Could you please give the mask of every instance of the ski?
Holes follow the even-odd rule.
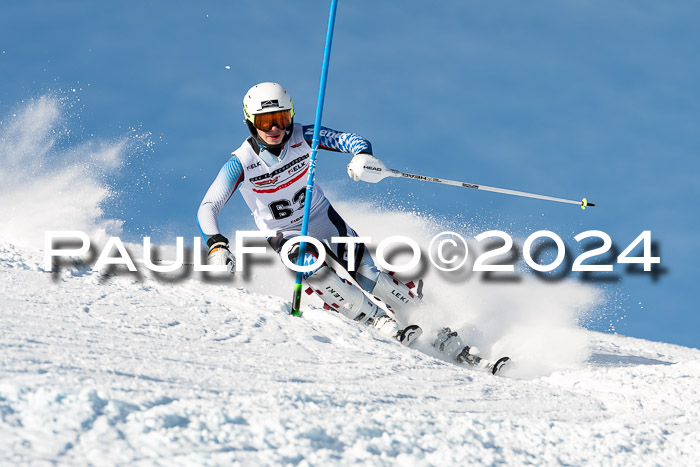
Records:
[[[440,330],[436,340],[433,345],[438,350],[445,355],[452,358],[456,363],[476,369],[487,371],[496,376],[511,359],[508,357],[501,357],[494,362],[484,359],[478,355],[479,351],[476,347],[464,345],[457,332],[452,331],[450,328],[446,327]]]
[[[476,354],[477,350],[473,347],[466,346],[456,358],[457,362],[474,368],[489,371],[492,375],[497,375],[506,364],[510,361],[510,357],[502,357],[493,362],[480,357]]]
[[[510,361],[510,357],[501,357],[494,363],[489,365],[488,367],[493,375],[497,375],[506,364]]]
[[[421,336],[423,332],[421,328],[417,325],[409,325],[399,332],[396,338],[399,342],[406,346],[410,346]]]

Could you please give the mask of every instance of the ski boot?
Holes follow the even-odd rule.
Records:
[[[465,364],[475,368],[489,371],[494,375],[498,373],[506,362],[510,361],[509,357],[503,357],[499,359],[494,363],[480,357],[478,348],[465,345],[457,332],[452,331],[448,326],[440,330],[433,345],[436,349],[459,364]]]

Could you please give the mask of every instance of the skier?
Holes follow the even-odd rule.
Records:
[[[277,231],[277,235],[268,239],[269,244],[279,253],[288,240],[301,234],[306,182],[310,159],[313,127],[294,123],[294,106],[291,96],[279,83],[265,82],[253,86],[243,97],[243,110],[246,124],[251,134],[226,162],[204,197],[197,213],[197,221],[209,248],[207,265],[233,265],[234,259],[228,247],[229,240],[220,233],[218,219],[219,211],[238,188],[253,214],[258,229]],[[320,186],[315,184],[311,203],[308,235],[322,241],[328,255],[350,273],[354,283],[343,279],[325,263],[312,272],[304,274],[304,281],[323,301],[330,308],[353,320],[369,325],[407,345],[415,341],[421,332],[419,327],[396,318],[396,313],[417,304],[419,299],[407,286],[390,275],[377,269],[369,253],[361,242],[354,246],[354,267],[349,269],[347,244],[331,242],[331,237],[357,237],[356,232],[343,220],[324,195]],[[356,134],[321,128],[319,147],[333,151],[351,153],[358,157],[372,157],[372,147],[369,141]],[[303,263],[311,264],[319,254],[309,242]],[[392,316],[366,296],[359,287],[385,303]],[[297,264],[298,244],[291,249],[290,260]]]
[[[311,200],[305,200],[305,187],[310,160],[313,125],[305,126],[294,122],[294,107],[291,95],[279,84],[265,81],[250,88],[243,98],[243,112],[250,135],[223,166],[201,202],[197,215],[198,224],[209,248],[207,265],[234,265],[234,259],[228,247],[229,240],[220,233],[217,215],[237,188],[253,214],[258,229],[276,231],[276,236],[267,239],[269,243],[279,254],[285,242],[300,235],[305,201],[311,203],[307,234],[323,243],[327,254],[350,274],[355,283],[343,279],[326,263],[304,276],[304,281],[321,299],[327,308],[335,310],[348,318],[371,326],[409,346],[423,332],[416,324],[407,325],[408,310],[420,304],[420,284],[416,291],[388,273],[378,270],[370,254],[360,242],[354,245],[354,268],[349,268],[347,244],[331,242],[331,237],[357,237],[356,233],[333,208],[319,185],[315,184]],[[320,131],[319,147],[327,150],[354,154],[348,166],[348,175],[356,181],[377,182],[376,171],[386,166],[374,156],[370,142],[355,133],[343,132],[324,127]],[[479,366],[480,362],[473,349],[463,344],[458,334],[444,327],[434,343],[435,347],[457,361]],[[309,242],[303,264],[312,264],[319,254]],[[385,305],[391,315],[364,294],[362,289]],[[290,251],[290,261],[297,263],[298,243]]]

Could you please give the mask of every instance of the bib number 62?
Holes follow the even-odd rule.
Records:
[[[304,209],[305,195],[306,188],[303,188],[294,194],[291,200],[282,199],[282,200],[275,201],[269,204],[269,208],[274,219],[279,220],[287,218],[293,215],[294,211]]]

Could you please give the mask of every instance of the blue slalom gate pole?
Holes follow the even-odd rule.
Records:
[[[337,0],[331,0],[331,4],[326,38],[317,105],[312,144],[312,152],[311,156],[304,201],[304,212],[303,216],[301,236],[306,236],[308,232],[308,227],[311,203],[312,199],[316,156],[318,151],[319,141],[319,137],[328,71],[336,12]],[[295,316],[301,316],[300,310],[302,291],[302,284],[303,272],[297,272],[292,303],[291,314]],[[306,242],[301,241],[299,247],[298,265],[303,267],[306,247]]]

